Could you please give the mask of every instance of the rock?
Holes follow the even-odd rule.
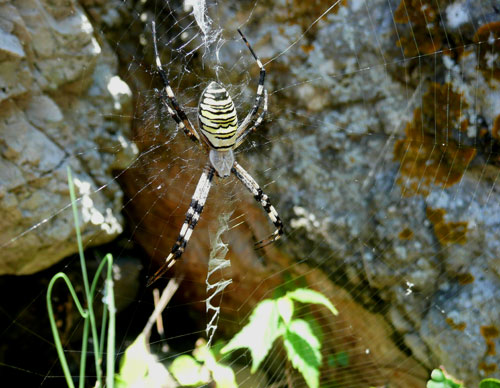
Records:
[[[130,89],[116,76],[117,62],[108,45],[97,42],[91,23],[76,1],[68,1],[54,6],[49,2],[27,1],[20,2],[2,2],[0,10],[0,211],[3,216],[0,222],[0,244],[2,251],[0,262],[0,274],[30,274],[48,267],[76,251],[74,224],[71,211],[66,172],[68,166],[72,167],[81,212],[80,219],[84,245],[97,245],[110,241],[124,229],[121,213],[122,193],[112,175],[112,170],[126,167],[135,155],[135,149],[128,139],[131,96]],[[114,153],[114,147],[121,148],[121,153]]]
[[[322,269],[332,282],[350,292],[364,309],[391,312],[382,316],[392,325],[398,346],[412,356],[394,363],[401,366],[417,361],[430,370],[441,364],[470,386],[476,386],[483,375],[498,376],[499,356],[493,352],[486,357],[480,327],[496,326],[500,312],[496,300],[500,294],[498,236],[500,232],[498,176],[498,82],[495,78],[496,62],[475,51],[479,47],[495,52],[495,40],[489,41],[480,26],[491,21],[495,11],[488,9],[483,20],[478,10],[472,10],[465,29],[456,9],[447,11],[447,32],[430,3],[423,10],[415,6],[406,17],[401,2],[372,1],[369,5],[352,0],[321,18],[321,10],[286,3],[260,4],[236,12],[218,7],[225,21],[224,31],[235,31],[251,12],[251,22],[244,29],[266,66],[270,113],[254,138],[262,142],[256,148],[250,139],[235,157],[263,185],[286,223],[287,232],[282,242],[259,253],[252,252],[251,244],[269,233],[268,221],[260,208],[236,182],[229,181],[211,192],[205,211],[177,271],[183,271],[191,282],[181,290],[185,299],[204,299],[204,273],[210,244],[205,230],[227,205],[228,191],[236,190],[238,198],[232,205],[236,227],[227,233],[233,274],[231,290],[225,293],[226,314],[246,315],[252,305],[275,288],[284,269],[295,274],[294,260],[306,260],[311,268]],[[155,141],[164,142],[164,150],[151,154],[151,171],[162,171],[161,176],[132,168],[123,177],[125,191],[135,199],[130,205],[133,222],[141,225],[135,236],[160,265],[176,239],[203,163],[195,147],[185,140],[165,113],[162,124],[170,135],[159,135],[145,123],[137,130],[145,149]],[[240,100],[235,99],[239,115],[251,104],[257,77],[255,64],[235,42],[217,51],[217,66],[233,71],[224,73],[228,83],[242,91]],[[184,73],[182,61],[171,60],[169,69],[182,103],[196,104],[196,90],[187,87],[205,81],[210,55],[205,54],[202,71],[192,62],[193,73]],[[394,383],[397,366],[385,375],[390,386],[424,386],[427,377],[424,372],[414,382]],[[464,302],[471,297],[484,313],[472,315]],[[447,315],[466,316],[466,328],[458,336],[450,318],[460,329],[462,321]],[[423,12],[429,12],[435,24],[425,27]],[[252,79],[241,84],[240,73],[248,71]],[[498,345],[498,338],[489,336],[490,349]],[[354,329],[354,336],[363,338],[363,329]],[[487,276],[488,283],[476,281],[476,276]],[[243,58],[243,71],[233,58]],[[369,338],[358,346],[371,348]],[[184,43],[180,40],[170,42],[173,48]],[[448,42],[465,42],[460,49]],[[170,37],[180,36],[179,31],[169,31]],[[488,27],[496,37],[496,24]],[[469,1],[459,4],[470,9]],[[431,43],[429,31],[437,38]],[[414,367],[405,369],[409,376]]]
[[[373,1],[343,1],[323,15],[333,3],[254,2],[233,7],[217,6],[217,18],[223,22],[224,45],[204,46],[203,55],[183,56],[199,47],[202,36],[190,41],[197,26],[184,31],[184,21],[193,19],[186,11],[173,7],[157,16],[161,45],[175,92],[195,123],[195,105],[206,81],[219,77],[229,86],[241,119],[252,105],[258,77],[258,66],[234,32],[245,20],[244,30],[268,70],[269,113],[263,126],[238,150],[236,157],[269,194],[287,227],[283,241],[256,252],[252,245],[273,230],[262,208],[237,181],[215,179],[208,202],[182,260],[165,276],[183,270],[186,279],[176,295],[193,309],[204,311],[209,233],[220,213],[234,211],[230,230],[222,238],[228,242],[233,282],[225,292],[219,335],[234,335],[256,303],[295,278],[325,293],[342,313],[336,321],[315,310],[326,334],[325,354],[347,351],[351,368],[324,368],[326,378],[352,385],[365,378],[364,385],[423,387],[431,369],[441,365],[472,387],[485,375],[498,377],[500,258],[498,238],[500,231],[498,178],[500,129],[498,45],[499,31],[497,10],[463,1],[443,4],[424,0],[406,12],[402,2]],[[110,169],[127,168],[119,180],[129,201],[125,208],[134,238],[154,261],[150,273],[166,258],[177,236],[206,158],[175,126],[151,89],[162,84],[149,74],[153,61],[148,9],[98,0],[81,0],[104,36],[96,40],[92,24],[75,1],[60,6],[27,0],[21,3],[0,1],[0,117],[0,209],[4,216],[0,222],[3,273],[29,273],[47,266],[75,249],[65,174],[67,164],[74,170],[81,204],[82,228],[86,245],[107,241],[121,231],[121,195]],[[116,74],[117,61],[111,50],[117,51],[138,99],[134,137],[142,154],[139,163],[130,164],[137,150],[129,141],[130,91]],[[124,35],[120,22],[130,27]]]

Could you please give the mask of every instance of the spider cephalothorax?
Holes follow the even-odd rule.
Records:
[[[148,286],[160,277],[180,258],[199,219],[209,193],[213,177],[215,173],[222,178],[228,177],[232,173],[240,180],[262,206],[277,229],[268,238],[255,243],[260,248],[279,239],[283,233],[283,224],[269,198],[261,189],[255,180],[235,161],[233,152],[244,140],[262,121],[267,111],[267,90],[264,89],[265,69],[239,28],[238,31],[260,68],[260,76],[254,105],[240,125],[238,125],[237,115],[233,101],[225,88],[216,82],[211,82],[203,92],[200,98],[198,109],[198,118],[199,130],[195,129],[178,103],[170,86],[167,75],[162,66],[157,47],[155,24],[152,22],[153,40],[157,69],[164,83],[164,91],[162,101],[173,119],[189,138],[203,146],[208,152],[209,162],[203,171],[192,198],[185,220],[178,237],[170,253],[162,266],[148,282]],[[250,124],[257,114],[263,99],[264,103],[262,111],[251,127]]]

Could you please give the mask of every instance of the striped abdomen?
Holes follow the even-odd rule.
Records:
[[[198,116],[199,120],[199,126],[202,132],[212,147],[221,151],[230,149],[234,146],[236,139],[236,131],[238,124],[236,111],[232,100],[225,88],[215,82],[211,82],[203,92],[200,99]]]

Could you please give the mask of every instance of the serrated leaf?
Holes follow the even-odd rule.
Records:
[[[500,380],[499,380],[492,378],[489,378],[485,379],[480,382],[479,388],[500,388]]]
[[[309,388],[319,388],[319,368],[321,364],[320,342],[314,334],[308,322],[300,319],[293,319],[284,335],[284,344],[288,358],[292,364],[303,376]]]
[[[199,339],[197,342],[195,351],[192,352],[198,361],[203,361],[205,366],[210,372],[214,381],[216,384],[216,388],[237,388],[237,385],[234,373],[230,367],[218,362],[214,354],[214,349],[207,346],[205,340]]]
[[[440,382],[445,381],[445,376],[443,372],[439,369],[434,369],[431,373],[431,379],[436,382]]]
[[[437,382],[430,380],[429,380],[426,385],[426,388],[449,388],[449,386],[444,382]]]
[[[210,368],[214,382],[216,383],[216,388],[236,388],[238,387],[235,376],[234,371],[228,366],[217,363]]]
[[[290,322],[294,311],[294,307],[293,302],[290,298],[286,297],[282,297],[276,300],[276,301],[278,309],[279,312],[281,317],[287,326]]]
[[[201,338],[196,341],[195,348],[192,353],[194,358],[199,362],[202,363],[211,362],[211,361],[215,362],[215,358],[212,352],[212,349],[207,346],[207,341],[202,338]]]
[[[223,354],[239,348],[249,348],[252,358],[252,364],[251,373],[255,372],[264,359],[276,338],[281,334],[280,325],[280,317],[277,305],[274,300],[264,300],[257,305],[251,315],[248,324],[242,328],[221,351]]]
[[[225,346],[226,342],[220,339],[217,339],[211,346],[211,351],[217,359],[220,358],[222,348]]]
[[[314,335],[316,336],[320,343],[323,343],[323,334],[320,323],[318,322],[312,314],[308,313],[305,314],[300,317],[305,320],[309,323]]]
[[[293,299],[302,303],[321,304],[328,308],[335,316],[338,312],[330,301],[322,294],[313,290],[305,288],[300,288],[286,293],[286,297]]]
[[[141,334],[135,340],[126,350],[120,362],[120,369],[119,374],[115,376],[118,385],[126,387],[133,385],[147,376],[149,368],[150,354],[147,348],[146,343],[145,336]]]
[[[175,358],[169,368],[170,372],[179,383],[184,386],[195,386],[208,383],[210,380],[208,374],[203,372],[202,366],[192,357],[188,355],[182,355],[176,358]]]
[[[450,375],[445,371],[441,369],[434,369],[431,373],[431,380],[428,381],[426,385],[427,388],[463,388],[462,382],[457,381],[454,377]]]

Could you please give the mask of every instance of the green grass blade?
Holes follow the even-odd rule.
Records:
[[[105,298],[103,312],[103,317],[101,329],[101,335],[99,351],[99,359],[102,360],[104,342],[107,334],[106,372],[106,386],[112,388],[114,383],[115,349],[115,323],[116,310],[114,298],[114,290],[112,273],[113,257],[111,254],[107,254],[101,261],[94,276],[90,291],[91,298],[94,299],[98,281],[105,265],[107,266],[105,285]],[[108,313],[109,311],[109,322],[106,326]]]
[[[82,337],[81,355],[80,360],[80,371],[79,377],[80,375],[79,384],[79,388],[83,388],[85,387],[86,363],[88,342],[89,328],[89,319],[85,319],[84,321],[84,325]]]
[[[76,204],[76,198],[71,170],[68,164],[67,168],[68,182],[75,226],[79,254],[81,267],[82,275],[87,303],[90,322],[91,331],[93,339],[94,355],[96,372],[97,384],[98,386],[102,386],[102,381],[101,360],[99,357],[99,338],[97,332],[97,327],[93,310],[93,299],[90,292],[88,277],[81,236],[79,224],[78,211]],[[83,379],[83,376],[79,377]]]
[[[52,290],[55,283],[58,279],[63,279],[67,286],[78,310],[81,316],[87,321],[89,317],[88,312],[84,310],[70,281],[66,274],[60,272],[53,276],[53,277],[49,283],[46,296],[46,301],[51,329],[54,339],[54,341],[68,387],[74,388],[74,384],[72,378],[61,341],[55,320],[52,303]],[[83,376],[80,376],[80,380],[84,380],[85,372],[83,369]],[[81,359],[86,358],[86,353],[82,353]]]
[[[113,388],[114,383],[115,361],[115,340],[116,310],[114,294],[114,287],[112,275],[112,267],[113,259],[111,254],[107,254],[105,258],[108,263],[108,268],[105,291],[106,289],[106,307],[109,312],[109,319],[107,341],[107,350],[106,373],[106,382],[108,388]]]

